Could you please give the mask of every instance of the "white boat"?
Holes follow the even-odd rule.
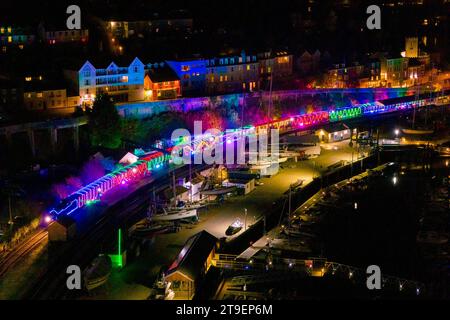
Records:
[[[171,206],[167,208],[169,212],[170,211],[179,211],[186,210],[199,209],[204,207],[208,205],[206,202],[187,203],[186,203],[182,201],[179,201],[178,205],[176,206]]]
[[[198,217],[196,208],[191,210],[182,210],[168,211],[164,210],[164,213],[158,214],[153,214],[150,219],[153,221],[171,221],[187,219],[197,219]]]
[[[236,219],[227,229],[225,233],[228,237],[229,236],[233,235],[237,233],[241,230],[244,225],[240,220],[241,219]]]

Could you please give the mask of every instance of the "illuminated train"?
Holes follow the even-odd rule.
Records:
[[[416,101],[416,95],[390,99],[348,107],[338,108],[331,111],[319,111],[308,114],[299,115],[254,126],[246,126],[240,129],[228,130],[218,137],[206,134],[193,138],[190,151],[194,153],[219,142],[230,143],[234,139],[250,134],[257,134],[265,130],[276,128],[283,132],[305,128],[317,125],[349,119],[411,109],[437,103],[450,103],[450,89],[439,94],[433,93],[421,94]],[[75,211],[99,199],[103,194],[120,185],[125,185],[130,181],[138,180],[148,175],[151,171],[159,168],[171,161],[172,147],[165,151],[154,151],[144,154],[135,162],[112,172],[102,177],[73,193],[63,200],[53,209],[48,212],[53,217],[60,215],[69,215]]]
[[[314,125],[323,124],[355,118],[404,110],[421,107],[433,104],[446,104],[450,103],[450,89],[442,92],[436,92],[423,94],[418,96],[409,96],[394,98],[352,106],[339,108],[329,111],[319,111],[304,115],[292,116],[289,118],[273,121],[269,123],[255,126],[256,131],[265,130],[275,128],[280,130],[280,132],[292,130],[296,130]]]
[[[63,200],[53,209],[49,211],[49,214],[54,217],[62,214],[65,215],[69,215],[76,210],[85,206],[97,200],[99,200],[102,195],[118,186],[127,184],[128,182],[138,180],[148,175],[151,171],[159,168],[169,161],[170,157],[171,148],[169,148],[166,153],[159,151],[153,151],[143,155],[140,159],[133,163],[118,169],[94,181],[73,193]]]

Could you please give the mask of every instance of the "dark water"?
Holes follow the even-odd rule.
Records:
[[[357,190],[346,193],[335,202],[336,207],[327,209],[326,218],[322,226],[323,254],[330,260],[364,268],[373,264],[380,266],[382,273],[429,283],[433,281],[430,272],[435,266],[434,258],[425,257],[423,249],[415,240],[420,227],[420,219],[428,214],[430,197],[442,184],[442,180],[447,173],[446,159],[435,159],[430,162],[430,166],[423,167],[423,161],[403,163],[396,169],[381,176],[369,178],[366,190]],[[447,215],[447,223],[441,230],[448,231],[448,213],[443,212]]]

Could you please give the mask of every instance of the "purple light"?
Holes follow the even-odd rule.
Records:
[[[122,185],[125,185],[126,183],[125,179],[124,181],[123,179],[121,182]]]
[[[50,215],[46,215],[44,218],[44,222],[47,224],[48,224],[53,221],[52,217]]]

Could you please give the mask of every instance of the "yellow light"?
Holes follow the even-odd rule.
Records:
[[[25,81],[29,82],[30,81],[33,79],[30,77],[25,77]]]

